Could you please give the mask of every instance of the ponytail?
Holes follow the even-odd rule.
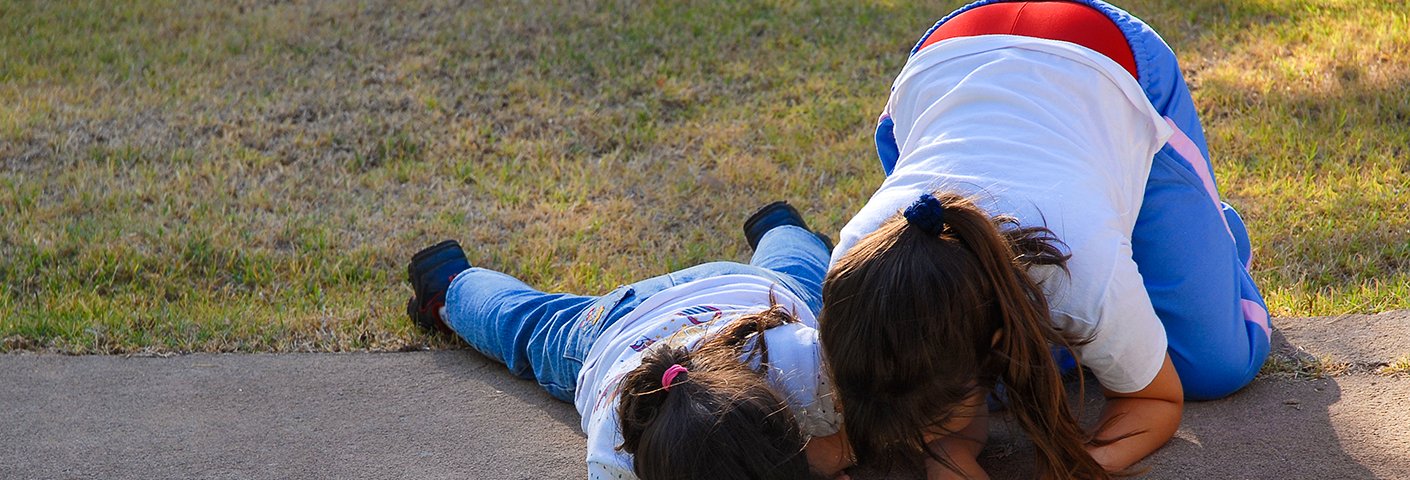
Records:
[[[767,367],[767,347],[763,337],[764,330],[795,321],[782,307],[776,305],[768,310],[739,318],[722,330],[703,340],[694,350],[663,344],[644,353],[641,365],[624,377],[618,411],[623,442],[619,449],[633,455],[634,471],[640,479],[813,479],[804,450],[807,439],[783,399],[768,386],[764,372]],[[760,361],[758,370],[747,366],[757,357]]]
[[[1026,268],[1045,264],[1065,269],[1067,257],[1059,248],[1060,242],[1046,227],[1022,227],[1012,216],[991,217],[967,198],[954,194],[924,195],[901,216],[894,217],[849,250],[830,271],[824,283],[820,341],[830,363],[846,427],[858,461],[891,467],[900,464],[918,466],[927,456],[946,466],[953,466],[926,446],[925,431],[934,433],[955,414],[964,399],[978,391],[993,392],[999,384],[1007,390],[1001,399],[1036,446],[1036,462],[1039,475],[1054,478],[1111,478],[1082,446],[1090,439],[1073,417],[1050,345],[1070,347],[1084,343],[1054,328],[1045,296]]]

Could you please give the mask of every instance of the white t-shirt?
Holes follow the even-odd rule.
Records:
[[[832,260],[835,264],[855,243],[924,194],[935,190],[970,194],[988,213],[1015,215],[1023,225],[1048,226],[1070,249],[1069,276],[1052,267],[1036,267],[1029,272],[1044,284],[1056,326],[1094,340],[1075,352],[1106,388],[1126,394],[1146,387],[1162,366],[1166,348],[1166,333],[1154,310],[1132,257],[1131,237],[1154,156],[1173,132],[1152,106],[1133,77],[1108,57],[1076,44],[1021,36],[988,35],[950,39],[930,46],[913,56],[895,81],[888,105],[900,154],[894,170],[870,200],[842,230]]]
[[[804,302],[783,287],[763,278],[750,275],[723,275],[675,286],[652,295],[631,312],[606,329],[592,346],[579,373],[575,404],[582,417],[582,428],[588,436],[587,459],[590,479],[635,479],[631,455],[615,450],[623,442],[617,412],[621,380],[640,364],[643,352],[656,345],[693,346],[708,334],[718,331],[740,316],[762,311],[770,308],[770,298],[791,312],[798,321],[767,330],[764,335],[771,361],[767,376],[771,387],[783,396],[806,435],[818,438],[839,431],[841,419],[834,406],[830,384],[826,379],[817,339],[816,320]]]

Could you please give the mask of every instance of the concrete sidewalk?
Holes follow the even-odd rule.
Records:
[[[574,408],[472,351],[381,354],[187,355],[164,358],[16,354],[0,356],[0,461],[0,478],[582,478],[585,443]],[[1264,378],[1224,400],[1188,404],[1180,431],[1171,442],[1141,464],[1151,479],[1249,478],[1253,479],[1410,478],[1410,379],[1364,373],[1410,352],[1410,311],[1377,315],[1276,319],[1280,355],[1330,356],[1351,366],[1349,374],[1313,380]],[[982,459],[995,478],[1021,477],[1031,468],[1030,445],[1005,422],[994,422],[990,444]]]

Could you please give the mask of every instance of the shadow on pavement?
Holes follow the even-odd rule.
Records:
[[[444,374],[456,380],[483,384],[491,388],[494,396],[506,396],[511,397],[524,406],[541,412],[558,423],[572,430],[585,438],[580,429],[581,417],[577,412],[573,404],[559,400],[542,388],[532,379],[519,378],[511,373],[504,364],[495,361],[472,349],[467,348],[453,351],[437,352],[434,360],[436,367]]]
[[[1333,379],[1298,381],[1259,379],[1235,394],[1220,400],[1187,403],[1180,429],[1167,444],[1135,467],[1146,472],[1138,478],[1163,479],[1212,478],[1284,479],[1297,478],[1378,478],[1370,470],[1342,449],[1329,407],[1342,401],[1341,388]],[[993,423],[989,445],[981,455],[981,463],[994,478],[1033,478],[1033,446],[1011,420]],[[1089,382],[1082,408],[1083,424],[1090,425],[1098,419],[1103,402],[1094,382]],[[1069,384],[1070,395],[1076,396],[1075,382]]]
[[[1372,458],[1363,451],[1357,458],[1345,451],[1339,439],[1339,426],[1332,420],[1344,412],[1332,413],[1332,407],[1342,401],[1342,391],[1337,381],[1330,379],[1295,381],[1260,378],[1239,392],[1220,400],[1187,403],[1180,429],[1168,443],[1132,469],[1147,479],[1322,479],[1327,478],[1350,479],[1396,478],[1403,472],[1393,465],[1398,460],[1404,469],[1404,458]],[[999,412],[991,423],[990,439],[979,461],[993,479],[1034,479],[1034,447],[1008,414]],[[1082,419],[1085,426],[1095,424],[1104,403],[1096,383],[1089,379],[1082,403]],[[862,480],[923,478],[922,472],[898,472],[887,475],[864,469],[855,469],[852,477]],[[1069,398],[1078,398],[1078,382],[1068,382]],[[1373,472],[1362,463],[1380,465],[1379,472]],[[1379,445],[1372,449],[1395,449],[1396,445]],[[1353,416],[1368,416],[1363,412],[1349,412]]]

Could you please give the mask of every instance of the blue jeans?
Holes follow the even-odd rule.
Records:
[[[809,230],[793,226],[779,226],[765,233],[748,265],[732,262],[707,263],[617,288],[602,297],[540,292],[506,274],[475,267],[456,275],[448,291],[443,319],[454,331],[479,352],[506,365],[513,373],[523,378],[532,378],[557,398],[572,403],[579,373],[585,357],[603,330],[629,313],[652,295],[677,285],[712,277],[731,274],[748,274],[772,280],[803,300],[815,316],[821,309],[821,287],[830,255],[822,241]]]

